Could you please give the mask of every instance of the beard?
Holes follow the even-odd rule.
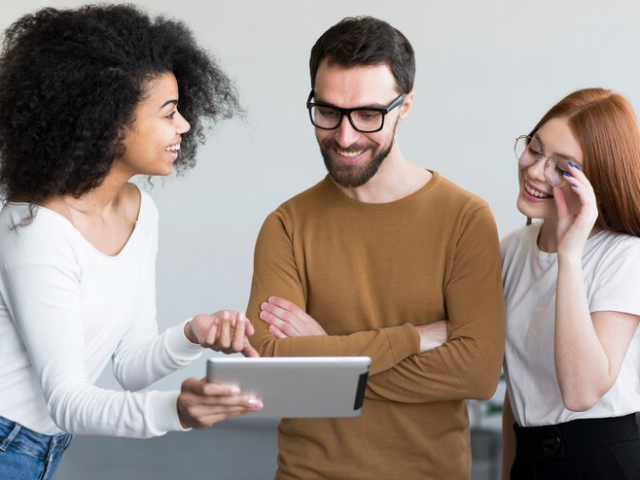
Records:
[[[333,138],[327,138],[323,142],[319,142],[320,149],[325,165],[330,176],[338,185],[348,188],[354,188],[359,187],[365,184],[375,175],[393,147],[395,135],[395,126],[391,138],[387,145],[380,147],[375,151],[377,144],[373,143],[352,145],[346,149],[341,149],[350,152],[365,150],[369,150],[373,152],[373,156],[366,164],[360,165],[346,165],[339,162],[332,158],[331,153],[336,149],[341,148]]]

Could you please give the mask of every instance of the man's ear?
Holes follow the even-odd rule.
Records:
[[[404,121],[404,120],[407,116],[411,108],[414,96],[414,92],[412,91],[408,93],[407,93],[405,97],[404,101],[400,108],[401,109],[400,114],[398,118],[398,123],[400,123]]]

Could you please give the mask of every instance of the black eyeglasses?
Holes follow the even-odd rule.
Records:
[[[361,107],[355,108],[340,108],[332,105],[310,102],[314,95],[313,89],[309,95],[307,102],[311,123],[316,127],[321,129],[330,130],[338,128],[344,115],[346,115],[350,123],[355,130],[364,133],[373,133],[381,130],[384,125],[384,119],[386,115],[395,108],[403,104],[406,94],[399,95],[388,107],[384,108]]]

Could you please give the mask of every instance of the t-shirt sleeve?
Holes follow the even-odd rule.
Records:
[[[409,324],[343,335],[314,336],[277,339],[268,330],[268,326],[259,319],[260,305],[273,295],[287,299],[304,309],[307,303],[307,293],[303,287],[295,257],[293,241],[287,229],[285,217],[281,211],[276,211],[267,218],[259,234],[256,245],[254,260],[254,271],[250,298],[247,313],[257,330],[250,340],[262,356],[369,356],[372,360],[370,374],[374,375],[379,372],[387,370],[409,356],[419,352],[419,337],[413,326]]]
[[[640,315],[640,239],[625,236],[618,239],[618,244],[613,248],[608,249],[605,253],[594,277],[593,283],[589,289],[589,307],[591,312],[606,311],[612,311],[636,315]]]

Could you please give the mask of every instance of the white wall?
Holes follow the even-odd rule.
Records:
[[[159,320],[163,328],[196,313],[228,308],[244,310],[249,295],[254,241],[264,217],[285,199],[315,183],[325,174],[304,104],[310,88],[307,65],[310,48],[321,33],[345,16],[367,14],[383,18],[402,31],[413,44],[417,57],[416,99],[409,119],[399,128],[399,141],[405,155],[416,163],[438,171],[490,202],[502,236],[522,224],[524,220],[516,211],[516,163],[512,151],[514,137],[529,130],[552,104],[574,89],[590,86],[611,87],[629,98],[636,109],[640,109],[640,3],[636,0],[546,0],[525,2],[521,0],[450,1],[368,0],[311,2],[299,0],[257,0],[209,1],[205,7],[201,0],[143,0],[135,3],[185,21],[204,45],[217,56],[238,87],[248,114],[246,120],[223,124],[200,151],[198,166],[183,178],[157,181],[152,193],[161,211],[161,239],[158,263],[158,294]],[[42,6],[71,7],[85,2],[70,0],[3,2],[0,12],[0,29],[24,14]],[[163,388],[177,385],[184,372],[160,383]],[[188,370],[189,375],[202,375],[204,360]]]

